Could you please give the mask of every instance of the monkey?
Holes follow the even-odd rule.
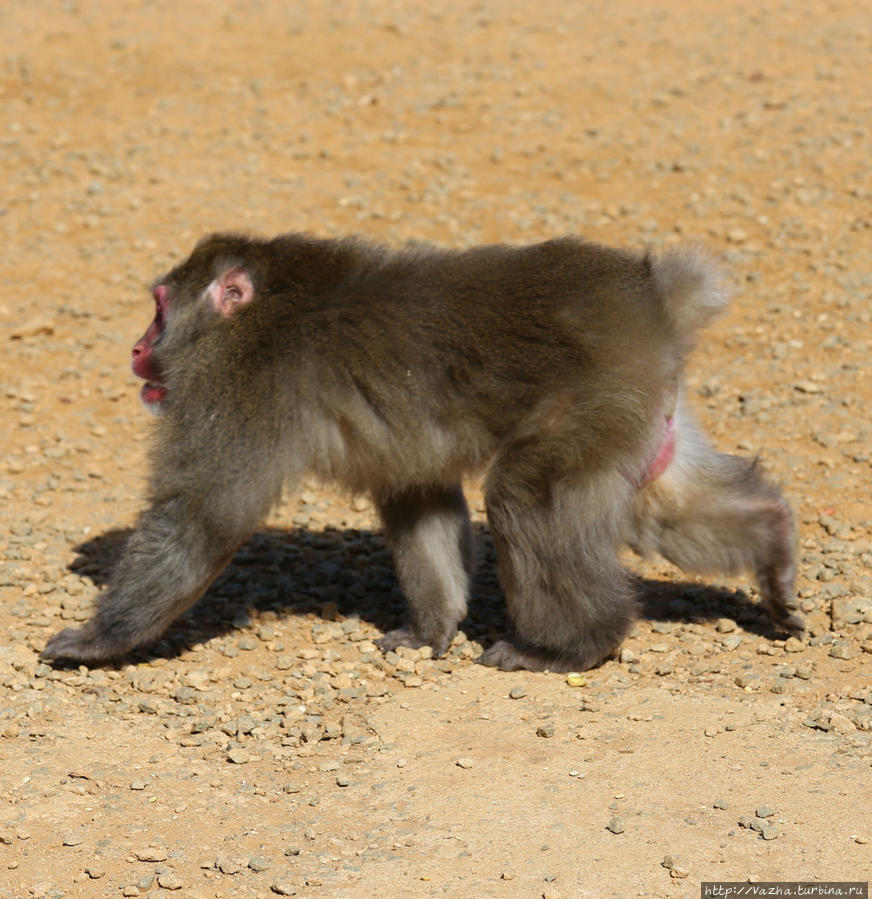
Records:
[[[656,552],[689,572],[753,573],[774,624],[787,633],[803,633],[794,587],[795,525],[789,506],[755,461],[715,451],[695,422],[684,398],[683,372],[699,333],[728,303],[720,266],[700,249],[678,247],[658,254],[609,248],[571,235],[525,246],[497,244],[458,250],[417,244],[395,249],[359,238],[328,239],[295,232],[269,239],[224,232],[202,238],[188,258],[152,285],[155,318],[132,350],[132,371],[144,381],[141,400],[157,417],[150,454],[147,502],[90,621],[52,636],[41,657],[94,664],[110,662],[156,641],[176,617],[195,602],[284,494],[309,474],[374,500],[391,549],[410,619],[378,640],[382,650],[429,645],[437,656],[447,651],[466,612],[474,561],[470,520],[461,479],[482,473],[486,513],[512,630],[483,651],[478,662],[506,670],[583,670],[601,663],[621,644],[637,612],[634,582],[617,555],[626,544],[644,556]]]

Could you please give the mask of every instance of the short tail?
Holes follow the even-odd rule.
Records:
[[[700,248],[690,246],[668,251],[651,259],[653,274],[666,311],[681,340],[690,346],[694,343],[696,334],[727,307],[729,296],[722,271],[715,261]]]

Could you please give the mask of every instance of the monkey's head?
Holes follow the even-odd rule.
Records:
[[[174,344],[188,346],[212,326],[234,316],[238,310],[254,300],[254,286],[247,267],[239,262],[226,244],[232,242],[215,237],[201,241],[190,258],[159,281],[152,290],[156,308],[154,318],[144,334],[132,347],[132,371],[146,382],[141,389],[141,398],[145,406],[156,415],[163,412],[169,396],[167,373],[171,366]]]

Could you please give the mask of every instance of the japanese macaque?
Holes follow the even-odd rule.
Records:
[[[700,330],[726,303],[717,266],[696,250],[675,250],[652,256],[610,249],[570,237],[524,247],[497,245],[457,251],[418,246],[396,250],[358,240],[330,240],[295,234],[265,240],[221,233],[201,240],[190,257],[155,284],[155,319],[133,349],[133,371],[145,380],[142,401],[159,416],[152,447],[148,500],[91,621],[53,636],[42,657],[96,663],[114,659],[158,639],[174,619],[196,601],[283,494],[308,473],[372,497],[381,515],[410,612],[409,623],[382,636],[381,648],[432,646],[435,655],[446,652],[465,614],[473,562],[470,521],[460,483],[464,476],[483,472],[487,514],[513,631],[486,649],[479,662],[504,669],[578,670],[598,664],[619,645],[634,617],[634,583],[617,559],[621,545],[658,553],[688,571],[734,573],[751,570],[775,625],[790,633],[803,631],[794,591],[794,523],[786,502],[753,461],[715,452],[695,425],[682,398],[682,368]]]

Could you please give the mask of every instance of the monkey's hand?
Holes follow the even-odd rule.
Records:
[[[82,663],[98,663],[107,661],[122,655],[124,650],[115,639],[98,633],[92,621],[80,628],[66,628],[52,637],[40,654],[40,660],[66,660]]]
[[[406,647],[412,649],[417,649],[423,646],[428,645],[432,647],[434,658],[442,656],[450,646],[456,631],[456,626],[450,634],[445,633],[430,639],[419,637],[412,628],[407,626],[395,629],[388,632],[382,637],[375,641],[376,645],[385,653],[395,650],[399,647]]]

